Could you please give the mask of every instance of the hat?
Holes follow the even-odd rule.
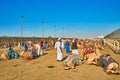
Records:
[[[61,38],[58,38],[58,40],[61,40]]]

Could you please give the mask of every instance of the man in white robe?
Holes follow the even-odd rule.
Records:
[[[40,45],[39,44],[35,44],[35,46],[37,50],[37,55],[39,56],[43,54],[42,51],[42,49]]]
[[[57,60],[60,61],[64,58],[63,57],[62,45],[60,37],[56,43],[55,42],[55,47],[57,50]]]
[[[62,38],[61,44],[61,48],[64,49],[64,40]]]

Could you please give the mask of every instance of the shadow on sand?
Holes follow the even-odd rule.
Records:
[[[65,56],[62,60],[63,61],[69,56]]]
[[[49,53],[44,53],[40,56],[44,56],[48,54]]]

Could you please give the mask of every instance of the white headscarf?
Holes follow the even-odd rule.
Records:
[[[61,38],[58,38],[58,40],[61,40]]]

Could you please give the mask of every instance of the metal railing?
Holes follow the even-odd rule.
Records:
[[[0,43],[0,48],[7,48],[11,46],[11,47],[15,47],[18,46],[18,42],[6,42],[4,43]]]
[[[120,45],[119,41],[112,39],[106,39],[106,43],[114,52],[118,54],[119,53],[120,55]]]

